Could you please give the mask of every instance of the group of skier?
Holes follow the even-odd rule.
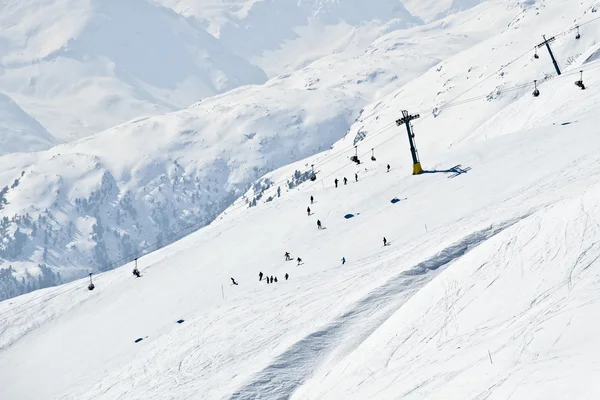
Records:
[[[278,282],[277,276],[266,276],[261,270],[258,275],[259,277],[259,281],[266,280],[267,284],[274,283]],[[292,261],[293,259],[288,251],[284,253],[285,261]],[[321,221],[317,218],[317,228],[320,230],[325,229]],[[303,264],[301,257],[297,257],[296,261],[298,266]],[[139,269],[138,271],[136,266],[133,272],[134,275],[138,277],[140,276]],[[309,216],[313,215],[311,208],[308,205],[307,210],[307,215]],[[386,246],[390,244],[385,237],[383,237],[383,245]],[[314,196],[310,195],[310,205],[314,205]],[[233,277],[231,277],[232,285],[238,285],[238,284]],[[338,186],[339,180],[335,178],[334,182],[336,189]],[[341,261],[343,266],[346,262],[345,257],[342,257]],[[284,276],[286,282],[289,278],[289,275],[287,272]],[[348,180],[345,176],[343,179],[345,185],[347,185]],[[358,182],[358,173],[355,173],[355,181]],[[390,166],[388,163],[387,168],[387,172],[390,172]]]

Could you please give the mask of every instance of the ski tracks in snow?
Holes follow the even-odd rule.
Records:
[[[356,348],[416,293],[451,263],[482,243],[528,216],[528,214],[489,227],[466,236],[462,239],[439,252],[430,258],[395,276],[354,304],[348,311],[331,322],[301,339],[277,357],[265,368],[253,376],[250,381],[241,387],[230,396],[229,400],[282,399],[289,399],[297,389],[307,381],[320,366],[328,361],[335,362]]]

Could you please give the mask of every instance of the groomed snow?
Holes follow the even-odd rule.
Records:
[[[568,306],[596,302],[588,293],[595,288],[598,264],[593,260],[600,255],[594,244],[600,142],[594,118],[566,125],[547,126],[466,146],[428,161],[428,168],[440,170],[459,164],[472,170],[449,180],[447,172],[408,176],[404,167],[386,173],[384,164],[406,145],[404,136],[397,134],[366,169],[346,166],[335,176],[351,176],[359,169],[359,182],[335,189],[330,179],[303,185],[284,197],[241,213],[229,212],[223,219],[175,244],[141,259],[142,279],[131,276],[131,264],[95,278],[96,289],[89,293],[84,280],[1,302],[2,332],[0,384],[7,398],[128,398],[132,399],[197,398],[288,398],[343,398],[356,391],[353,386],[375,374],[372,383],[360,388],[356,398],[395,397],[397,387],[389,385],[406,363],[415,363],[410,378],[397,383],[403,391],[421,385],[414,398],[445,394],[449,397],[459,385],[464,396],[474,396],[511,374],[520,378],[497,390],[516,390],[515,399],[536,381],[535,375],[524,375],[532,365],[550,369],[566,381],[572,364],[593,365],[595,341],[586,341],[588,351],[580,352],[576,334],[592,338],[598,335],[594,319],[579,317],[584,310]],[[569,360],[560,371],[550,347],[519,351],[539,335],[544,342],[556,340],[562,331],[564,340],[557,349]],[[277,276],[281,282],[269,286],[257,280],[258,271]],[[561,309],[560,320],[542,324],[544,311]],[[479,362],[478,375],[460,375],[455,372]],[[282,261],[285,250],[303,259],[305,265]],[[314,216],[306,216],[309,195],[315,195]],[[570,317],[578,323],[577,331],[563,329]],[[600,390],[589,384],[580,390],[588,396]],[[557,328],[543,337],[534,327]],[[365,359],[379,368],[374,371],[363,368]],[[315,222],[318,217],[327,229],[318,232]],[[397,361],[386,368],[383,355]],[[35,389],[24,382],[36,375]],[[240,286],[230,286],[229,277],[235,277]],[[489,348],[495,363],[487,367]],[[541,388],[548,399],[557,393]],[[420,357],[418,363],[400,355]],[[382,247],[383,235],[392,243]],[[467,305],[464,319],[459,305]],[[406,334],[409,342],[394,339]],[[456,348],[474,345],[467,352]],[[484,288],[501,274],[489,290]],[[287,271],[291,280],[281,281]]]

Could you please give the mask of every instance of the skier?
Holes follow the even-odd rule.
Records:
[[[311,214],[311,210],[309,206],[307,209],[307,213],[309,217]]]
[[[277,277],[274,278],[274,279],[275,284],[276,283],[278,282]]]
[[[346,177],[344,177],[344,185],[347,185],[347,181],[348,181]]]
[[[345,257],[343,257],[342,260],[341,259],[343,265],[344,265],[346,261]]]
[[[311,194],[310,201],[312,205],[314,202],[314,198]]]
[[[273,276],[271,276],[270,279],[270,283],[273,283]]]
[[[234,279],[233,277],[229,278],[231,279],[233,285],[238,285],[238,284]]]
[[[268,275],[266,278],[266,283],[269,284],[270,282]]]
[[[387,172],[391,171],[390,170],[390,166],[391,165],[387,164]]]
[[[298,265],[297,263],[298,266],[302,264],[302,260],[299,256],[297,259]]]
[[[355,181],[358,182],[358,175],[359,174],[355,173]]]
[[[387,240],[384,236],[383,239],[383,243],[385,247],[387,244]]]
[[[336,189],[338,186],[338,181],[337,177],[334,181]]]
[[[318,219],[317,224],[318,229],[322,229],[322,225],[320,219],[319,221]]]
[[[287,252],[285,254],[285,260],[287,261],[291,260],[290,254],[291,253]]]
[[[289,276],[289,275],[287,272],[285,275],[285,280],[288,280]]]
[[[133,275],[139,278],[141,275],[138,269],[137,268],[136,266],[133,270]]]
[[[259,274],[259,281],[262,281],[263,275],[262,271],[260,271]]]

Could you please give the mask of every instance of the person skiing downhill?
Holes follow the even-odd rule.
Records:
[[[322,225],[320,220],[317,220],[317,225],[318,229],[322,229]]]
[[[291,253],[287,252],[285,254],[285,260],[287,261],[291,260],[290,254]]]
[[[311,210],[309,206],[307,209],[307,213],[309,217],[311,214]]]
[[[358,175],[359,174],[355,173],[355,181],[358,182]]]
[[[385,247],[387,244],[387,240],[384,236],[383,239],[383,243]]]
[[[302,260],[299,256],[297,259],[298,265],[297,263],[298,266],[302,264]]]
[[[262,271],[260,271],[259,274],[259,281],[262,281],[263,275]]]
[[[288,280],[289,276],[289,275],[287,272],[284,277],[285,277],[285,280]]]
[[[346,260],[344,256],[341,260],[343,265],[344,265],[346,261]]]
[[[314,198],[311,194],[310,201],[312,205],[314,202]]]
[[[238,284],[234,279],[233,277],[229,278],[231,279],[233,285],[238,285]]]
[[[278,282],[277,277],[274,278],[274,279],[275,284],[276,283]]]
[[[390,170],[390,166],[391,165],[387,164],[387,172],[391,171]]]
[[[337,177],[334,181],[336,189],[338,186],[338,181]]]
[[[344,177],[344,185],[347,185],[347,181],[348,181],[346,177]]]
[[[270,279],[270,283],[273,283],[273,276],[271,276]]]

